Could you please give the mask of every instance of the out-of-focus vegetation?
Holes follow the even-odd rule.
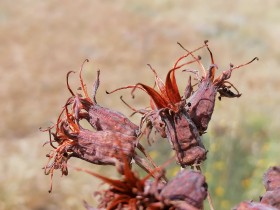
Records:
[[[55,121],[65,101],[69,94],[65,84],[65,75],[70,70],[78,70],[84,59],[88,58],[91,62],[85,66],[84,74],[89,88],[95,77],[97,69],[101,69],[101,85],[98,95],[99,104],[123,111],[126,115],[132,112],[118,99],[121,93],[130,104],[142,108],[149,100],[140,92],[133,101],[130,97],[129,91],[106,96],[105,91],[128,84],[133,84],[139,81],[153,85],[153,76],[146,64],[150,63],[163,78],[174,62],[183,52],[176,42],[182,43],[186,48],[191,49],[201,45],[205,39],[210,40],[210,45],[220,70],[228,68],[230,62],[237,65],[246,62],[257,55],[261,60],[234,72],[231,80],[243,94],[240,99],[223,99],[217,102],[215,110],[208,132],[204,138],[209,151],[207,160],[203,166],[216,209],[228,209],[242,200],[257,199],[264,191],[262,183],[262,175],[268,167],[279,163],[279,134],[280,118],[279,114],[280,54],[279,40],[280,28],[280,2],[276,0],[259,1],[255,0],[226,2],[221,0],[211,1],[211,4],[201,0],[191,1],[96,1],[41,1],[27,0],[15,1],[1,0],[0,5],[0,66],[1,76],[0,81],[1,115],[0,126],[0,209],[83,209],[82,204],[83,199],[93,203],[92,194],[99,186],[100,182],[89,175],[71,170],[69,176],[60,178],[58,171],[55,175],[53,192],[48,195],[49,177],[43,175],[42,168],[46,161],[45,155],[51,148],[41,146],[48,138],[48,134],[37,131],[40,126],[46,126]],[[113,173],[111,166],[106,169],[76,160],[70,160],[71,164],[106,173]],[[161,153],[166,154],[166,148],[158,148],[160,144],[155,144],[150,154],[162,162]],[[178,72],[181,89],[185,87],[187,75]],[[200,51],[206,66],[209,62],[209,57],[206,51]],[[77,74],[69,79],[73,86],[78,85]],[[135,122],[140,119],[133,117]]]

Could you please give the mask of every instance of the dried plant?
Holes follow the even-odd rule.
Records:
[[[50,138],[50,143],[54,149],[48,155],[49,160],[45,168],[45,173],[53,175],[54,169],[61,169],[63,175],[68,175],[67,162],[71,157],[76,157],[87,161],[94,164],[105,165],[116,165],[119,170],[122,171],[122,160],[121,155],[124,155],[130,162],[135,154],[135,150],[137,139],[133,137],[122,134],[122,133],[110,131],[93,131],[86,129],[79,125],[74,116],[74,115],[68,112],[67,106],[65,106],[62,113],[66,115],[64,119],[61,119],[61,114],[55,127],[55,132],[51,132],[49,127],[49,131],[53,137],[53,139]],[[53,146],[55,141],[59,146]],[[50,165],[49,161],[53,159],[54,159]]]
[[[187,55],[191,54],[195,58],[199,65],[203,73],[202,77],[197,79],[199,82],[197,90],[187,99],[187,103],[189,106],[188,110],[190,117],[197,127],[200,133],[203,134],[207,129],[209,122],[211,119],[214,109],[216,96],[218,92],[220,94],[219,98],[221,101],[221,97],[230,97],[228,98],[240,97],[241,95],[234,85],[228,81],[227,81],[231,76],[232,71],[239,68],[247,65],[258,59],[257,57],[253,58],[251,61],[241,65],[235,67],[230,63],[230,69],[223,71],[222,74],[215,79],[215,73],[218,68],[214,61],[213,55],[207,44],[209,42],[205,40],[205,44],[210,54],[211,60],[211,64],[207,72],[204,67],[200,61],[200,57],[195,57],[192,52],[190,52],[184,48],[188,53]],[[183,56],[175,63],[174,68],[176,68],[180,60],[186,56]],[[232,92],[231,89],[232,87],[237,93]],[[187,86],[191,86],[190,84]]]
[[[280,166],[276,167],[276,166],[268,169],[263,178],[263,181],[265,186],[266,192],[261,198],[261,203],[263,203],[274,207],[278,209],[280,209]]]
[[[72,72],[68,72],[67,77],[67,86],[72,96],[67,99],[62,111],[57,120],[56,124],[46,129],[40,129],[43,131],[49,131],[49,143],[54,149],[47,155],[48,159],[48,163],[45,167],[45,174],[51,174],[51,179],[55,169],[61,169],[63,175],[68,175],[67,162],[71,157],[76,157],[87,161],[94,164],[103,165],[115,165],[121,173],[123,165],[121,155],[125,156],[130,163],[133,158],[137,164],[146,171],[149,172],[156,166],[148,156],[143,147],[138,141],[138,137],[137,133],[138,127],[121,113],[102,107],[96,103],[95,95],[99,85],[99,70],[97,73],[97,78],[94,84],[94,88],[93,101],[89,97],[81,75],[83,65],[79,75],[83,94],[78,93],[75,95],[69,85],[68,78]],[[81,119],[86,119],[95,131],[89,130],[82,127],[80,123]],[[140,157],[136,152],[136,146],[146,156],[147,160]],[[55,142],[59,146],[54,146]],[[52,164],[49,162],[53,160]]]
[[[100,197],[98,208],[111,210],[116,209],[148,209],[153,210],[164,209],[168,210],[179,209],[183,209],[196,210],[201,208],[207,195],[207,185],[204,176],[197,172],[189,170],[180,171],[169,183],[161,182],[165,170],[161,170],[161,172],[152,182],[150,179],[153,172],[141,179],[131,169],[128,162],[125,160],[124,174],[122,180],[114,180],[84,169],[76,168],[76,169],[90,174],[100,179],[109,185],[109,188],[103,191],[95,193],[95,195]]]
[[[142,121],[147,121],[148,134],[148,138],[152,127],[153,127],[160,133],[162,137],[167,137],[173,148],[176,152],[177,160],[182,167],[199,164],[206,159],[206,151],[200,137],[206,130],[214,109],[216,96],[219,91],[221,97],[239,97],[241,94],[234,94],[230,89],[231,85],[237,92],[237,90],[231,83],[227,81],[230,77],[233,70],[241,67],[253,62],[256,58],[245,64],[233,68],[232,64],[230,69],[223,72],[218,78],[214,79],[215,73],[217,66],[214,62],[212,53],[207,45],[208,41],[205,41],[204,45],[192,51],[188,51],[181,44],[179,45],[188,52],[179,58],[175,63],[173,67],[167,74],[165,84],[158,76],[155,70],[149,65],[155,76],[155,82],[159,92],[144,84],[140,83],[133,85],[122,87],[107,93],[112,93],[124,89],[133,88],[132,95],[137,88],[143,90],[150,96],[151,100],[150,107],[152,111],[143,110],[135,111],[143,114]],[[180,95],[176,81],[175,75],[175,71],[195,62],[198,63],[204,74],[201,78],[197,78],[199,82],[197,90],[193,91],[190,77],[183,96]],[[196,57],[193,53],[205,47],[209,50],[212,64],[207,72],[200,61],[201,57]],[[192,60],[179,65],[180,61],[190,56]],[[143,123],[141,121],[140,128]]]
[[[234,210],[276,210],[278,209],[271,206],[264,204],[256,202],[252,202],[246,201],[247,202],[243,202],[238,205],[238,206],[233,209]]]
[[[191,91],[191,87],[189,83],[185,91],[185,95],[181,97],[176,81],[175,75],[175,71],[189,64],[196,62],[197,60],[195,59],[180,65],[175,65],[167,74],[165,83],[159,78],[155,70],[149,65],[155,76],[155,82],[159,91],[154,90],[153,88],[141,83],[124,87],[122,87],[107,93],[112,93],[123,89],[132,88],[132,95],[137,88],[145,91],[149,95],[151,100],[150,105],[150,110],[133,110],[142,114],[143,116],[140,125],[141,128],[144,121],[147,125],[146,126],[145,132],[149,139],[149,136],[152,128],[155,128],[156,131],[160,133],[162,137],[167,137],[173,148],[176,152],[177,160],[182,167],[185,167],[190,165],[199,164],[206,159],[206,151],[202,142],[196,126],[192,121],[188,113],[186,99],[189,95]],[[184,58],[196,51],[206,46],[204,45],[184,56]]]
[[[92,127],[98,131],[102,130],[103,131],[112,131],[121,133],[125,135],[130,136],[137,137],[138,126],[131,122],[126,116],[119,112],[99,105],[96,100],[96,95],[98,88],[100,84],[99,75],[100,77],[100,71],[97,71],[97,76],[96,80],[93,85],[93,92],[92,99],[89,97],[86,86],[83,81],[82,75],[83,65],[80,70],[79,75],[81,86],[82,94],[74,94],[69,85],[68,81],[68,77],[71,72],[68,73],[67,80],[67,86],[72,96],[68,101],[70,100],[73,105],[73,108],[76,120],[78,121],[81,119],[86,119]],[[88,60],[85,61],[88,62]]]
[[[276,167],[276,166],[268,169],[268,170],[264,175],[263,180],[265,187],[265,188],[267,191],[271,191],[275,190],[280,189],[280,166]]]
[[[211,210],[214,209],[207,187],[205,177],[201,174],[200,165],[206,158],[207,151],[203,144],[201,137],[206,131],[214,110],[217,93],[219,100],[223,97],[236,98],[241,96],[238,90],[229,80],[233,71],[249,64],[258,59],[256,57],[249,62],[235,67],[231,64],[228,70],[223,71],[221,75],[216,78],[214,77],[218,67],[206,40],[203,45],[191,51],[179,44],[187,53],[178,58],[173,67],[168,71],[165,81],[161,80],[152,66],[148,65],[155,76],[155,88],[142,83],[122,87],[106,93],[110,94],[123,89],[131,89],[133,98],[137,89],[144,91],[150,98],[150,103],[147,108],[137,110],[128,104],[121,98],[125,104],[131,108],[135,113],[139,113],[142,117],[138,126],[132,122],[120,112],[99,105],[96,100],[96,94],[100,83],[99,78],[101,72],[97,70],[97,77],[93,85],[92,99],[88,93],[82,77],[83,64],[79,72],[80,86],[76,94],[69,85],[69,77],[72,71],[67,73],[67,87],[71,95],[67,100],[55,124],[49,128],[40,130],[49,132],[49,139],[48,144],[53,148],[47,156],[48,162],[44,168],[46,174],[50,174],[51,180],[56,169],[60,169],[63,175],[68,175],[68,161],[72,156],[94,164],[103,165],[113,165],[121,175],[121,179],[112,179],[84,169],[73,167],[76,169],[90,174],[100,179],[105,183],[109,185],[108,189],[95,192],[99,197],[99,204],[98,209],[147,209],[154,210],[167,209],[196,210],[203,209],[203,202],[207,196]],[[144,136],[151,144],[151,134],[153,130],[163,138],[167,138],[176,154],[176,160],[182,169],[176,176],[169,181],[165,176],[165,166],[157,167],[140,142],[140,138]],[[242,202],[234,209],[273,209],[280,208],[279,167],[273,167],[264,175],[264,183],[267,191],[259,202]],[[178,70],[195,74],[194,78],[199,82],[192,86],[192,79],[190,75],[183,94],[180,94],[175,75]],[[210,54],[211,64],[207,71],[202,64],[200,56],[194,54],[205,47]],[[148,173],[144,178],[140,178],[132,169],[132,160]],[[199,66],[202,76],[197,71],[187,67],[195,62]],[[92,129],[87,129],[82,126],[81,120],[86,120]],[[183,169],[188,166],[195,167],[198,171]],[[86,209],[95,209],[85,203]],[[137,152],[142,152],[142,158]],[[52,181],[50,190],[52,190]]]

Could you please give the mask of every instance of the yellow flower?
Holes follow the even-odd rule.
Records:
[[[224,188],[220,186],[218,186],[215,190],[215,194],[220,197],[222,197],[224,194]]]
[[[243,188],[247,189],[250,185],[251,184],[251,180],[248,178],[242,180],[242,184]]]

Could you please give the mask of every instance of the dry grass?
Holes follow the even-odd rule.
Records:
[[[90,197],[96,186],[95,179],[85,174],[72,171],[68,178],[55,178],[54,191],[50,196],[47,192],[48,188],[48,179],[40,169],[46,161],[45,155],[47,148],[42,149],[42,144],[48,136],[38,132],[38,127],[48,125],[50,121],[54,122],[68,94],[65,84],[65,76],[68,70],[78,70],[83,60],[87,57],[91,62],[85,66],[84,74],[89,85],[94,80],[97,69],[101,69],[101,86],[98,96],[100,104],[131,113],[120,101],[118,94],[107,96],[104,91],[127,84],[133,84],[138,80],[152,85],[153,77],[146,64],[151,63],[162,78],[182,51],[176,44],[177,40],[189,49],[199,46],[206,39],[210,40],[210,45],[220,69],[226,69],[230,62],[237,64],[250,60],[253,56],[258,56],[260,61],[234,73],[232,81],[244,95],[239,100],[224,100],[217,105],[208,138],[215,142],[216,135],[224,135],[228,138],[238,138],[243,148],[249,147],[248,153],[253,155],[265,143],[266,147],[257,161],[264,160],[262,167],[250,170],[262,176],[260,168],[266,168],[276,157],[272,155],[279,137],[279,110],[280,97],[278,93],[280,81],[279,64],[280,53],[278,43],[280,12],[280,5],[278,0],[259,1],[255,0],[228,2],[217,0],[210,4],[203,1],[140,1],[88,1],[82,0],[73,2],[65,1],[45,1],[23,0],[16,2],[5,0],[0,2],[0,35],[1,45],[0,70],[1,74],[0,91],[1,104],[0,115],[0,152],[1,163],[0,170],[0,209],[82,209],[81,200],[86,199],[91,201]],[[123,92],[127,100],[140,107],[144,105],[146,99],[139,97],[132,102],[128,93]],[[260,137],[259,126],[268,134]],[[76,85],[77,75],[71,79],[71,84]],[[219,147],[227,147],[227,138]],[[208,59],[208,54],[201,52],[203,57]],[[183,89],[184,79],[179,82]],[[85,163],[84,167],[93,168]],[[82,163],[77,160],[70,163]],[[252,191],[253,183],[248,191]],[[232,203],[224,203],[225,207]],[[257,143],[253,143],[257,137]]]

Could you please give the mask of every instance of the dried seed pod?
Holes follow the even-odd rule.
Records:
[[[173,205],[177,201],[183,201],[193,207],[200,209],[203,207],[203,201],[206,199],[207,195],[207,184],[205,180],[205,178],[201,173],[190,170],[183,170],[178,173],[175,178],[168,182],[161,191],[160,196],[162,200],[167,200],[171,202]],[[179,205],[179,203],[175,206]]]
[[[201,78],[196,78],[199,80],[198,89],[191,95],[187,94],[191,96],[186,100],[188,105],[187,109],[192,120],[195,124],[202,135],[207,129],[209,122],[211,119],[213,111],[214,111],[215,101],[217,93],[220,93],[219,100],[222,97],[230,97],[228,98],[240,97],[241,95],[238,91],[234,86],[234,85],[227,81],[231,76],[232,71],[241,67],[245,66],[258,59],[257,57],[246,63],[235,67],[231,64],[229,70],[223,71],[221,75],[215,79],[215,73],[217,69],[217,66],[214,61],[213,55],[209,48],[207,44],[208,41],[205,41],[205,44],[210,54],[211,60],[211,64],[209,69],[207,72],[200,61],[200,57],[195,57],[192,52],[189,51],[184,48],[187,52],[187,55],[191,54],[192,57],[195,58],[204,74]],[[178,63],[186,56],[182,56],[182,57],[178,59],[173,68],[178,68]],[[236,92],[235,94],[230,88],[233,88]],[[189,93],[189,91],[186,92]]]
[[[52,178],[55,169],[62,169],[62,175],[68,175],[67,162],[71,157],[76,157],[98,165],[116,165],[119,170],[122,171],[123,161],[124,156],[129,163],[135,155],[135,148],[137,144],[137,138],[133,136],[129,136],[118,132],[108,131],[99,131],[95,132],[82,128],[77,122],[73,114],[69,113],[66,105],[63,110],[64,115],[61,114],[57,121],[55,132],[51,133],[54,138],[50,140],[51,144],[55,150],[50,152],[48,156],[49,160],[47,165],[45,167],[45,173],[48,174],[50,173]],[[58,146],[54,147],[53,142],[57,142]],[[53,158],[53,163],[49,164],[49,163]],[[51,128],[48,130],[51,132]]]
[[[278,189],[280,189],[280,166],[275,166],[270,168],[269,168],[267,172],[265,173],[263,178],[263,182],[267,191],[272,191]]]
[[[97,192],[94,194],[99,196],[99,204],[98,208],[103,209],[129,209],[127,210],[136,209],[148,209],[155,210],[160,209],[173,210],[177,209],[188,210],[197,210],[202,208],[203,202],[207,195],[207,185],[204,176],[197,172],[189,170],[185,170],[178,173],[175,178],[166,184],[160,181],[164,173],[163,169],[153,181],[150,178],[155,171],[141,179],[131,169],[125,160],[123,179],[117,180],[108,178],[87,170],[76,168],[76,169],[90,174],[102,180],[110,186],[108,189]]]
[[[280,209],[280,188],[276,189],[272,191],[268,191],[263,195],[261,199],[261,203],[269,205],[274,207],[278,209]]]
[[[82,119],[86,119],[91,125],[95,129],[99,131],[100,130],[106,131],[107,130],[118,132],[126,135],[133,136],[137,137],[139,127],[130,121],[126,116],[119,112],[102,106],[98,105],[96,99],[96,95],[100,82],[99,78],[100,72],[98,69],[97,73],[97,77],[94,83],[93,88],[93,100],[89,97],[86,86],[83,81],[82,75],[83,65],[80,70],[79,74],[81,85],[81,87],[83,94],[79,94],[75,95],[71,89],[68,83],[68,76],[67,79],[67,83],[69,91],[72,95],[72,99],[68,100],[73,104],[73,108],[75,111],[75,117],[77,120]]]
[[[84,129],[80,129],[80,133],[72,137],[77,141],[77,145],[70,149],[73,151],[72,156],[82,159],[95,164],[104,165],[116,165],[123,161],[120,154],[124,154],[128,161],[130,162],[134,154],[134,150],[136,145],[135,138],[128,136],[122,134],[118,132],[107,131],[103,131],[93,132],[89,130]]]
[[[162,118],[166,125],[166,132],[169,140],[173,147],[176,152],[177,158],[178,163],[183,167],[199,164],[206,159],[206,153],[207,153],[201,140],[197,129],[195,125],[190,118],[184,109],[177,113],[167,112],[162,112]]]
[[[112,179],[105,177],[93,172],[83,169],[75,168],[78,170],[83,171],[92,175],[100,179],[106,183],[110,186],[108,189],[94,193],[99,196],[99,204],[98,208],[111,210],[116,209],[149,209],[150,205],[158,201],[155,196],[156,192],[151,193],[151,189],[159,191],[164,185],[164,183],[160,182],[161,176],[156,177],[156,181],[151,184],[148,180],[156,170],[142,179],[139,178],[138,175],[133,172],[130,167],[128,162],[125,160],[123,160],[125,164],[124,165],[124,171],[122,179],[118,180]]]
[[[277,208],[272,207],[272,206],[256,202],[253,202],[245,201],[243,202],[242,202],[237,206],[232,209],[233,210],[277,210]]]
[[[264,175],[263,180],[264,185],[267,192],[263,195],[261,199],[261,203],[267,204],[279,209],[280,209],[280,167],[278,166],[273,166],[275,167],[270,167]]]

